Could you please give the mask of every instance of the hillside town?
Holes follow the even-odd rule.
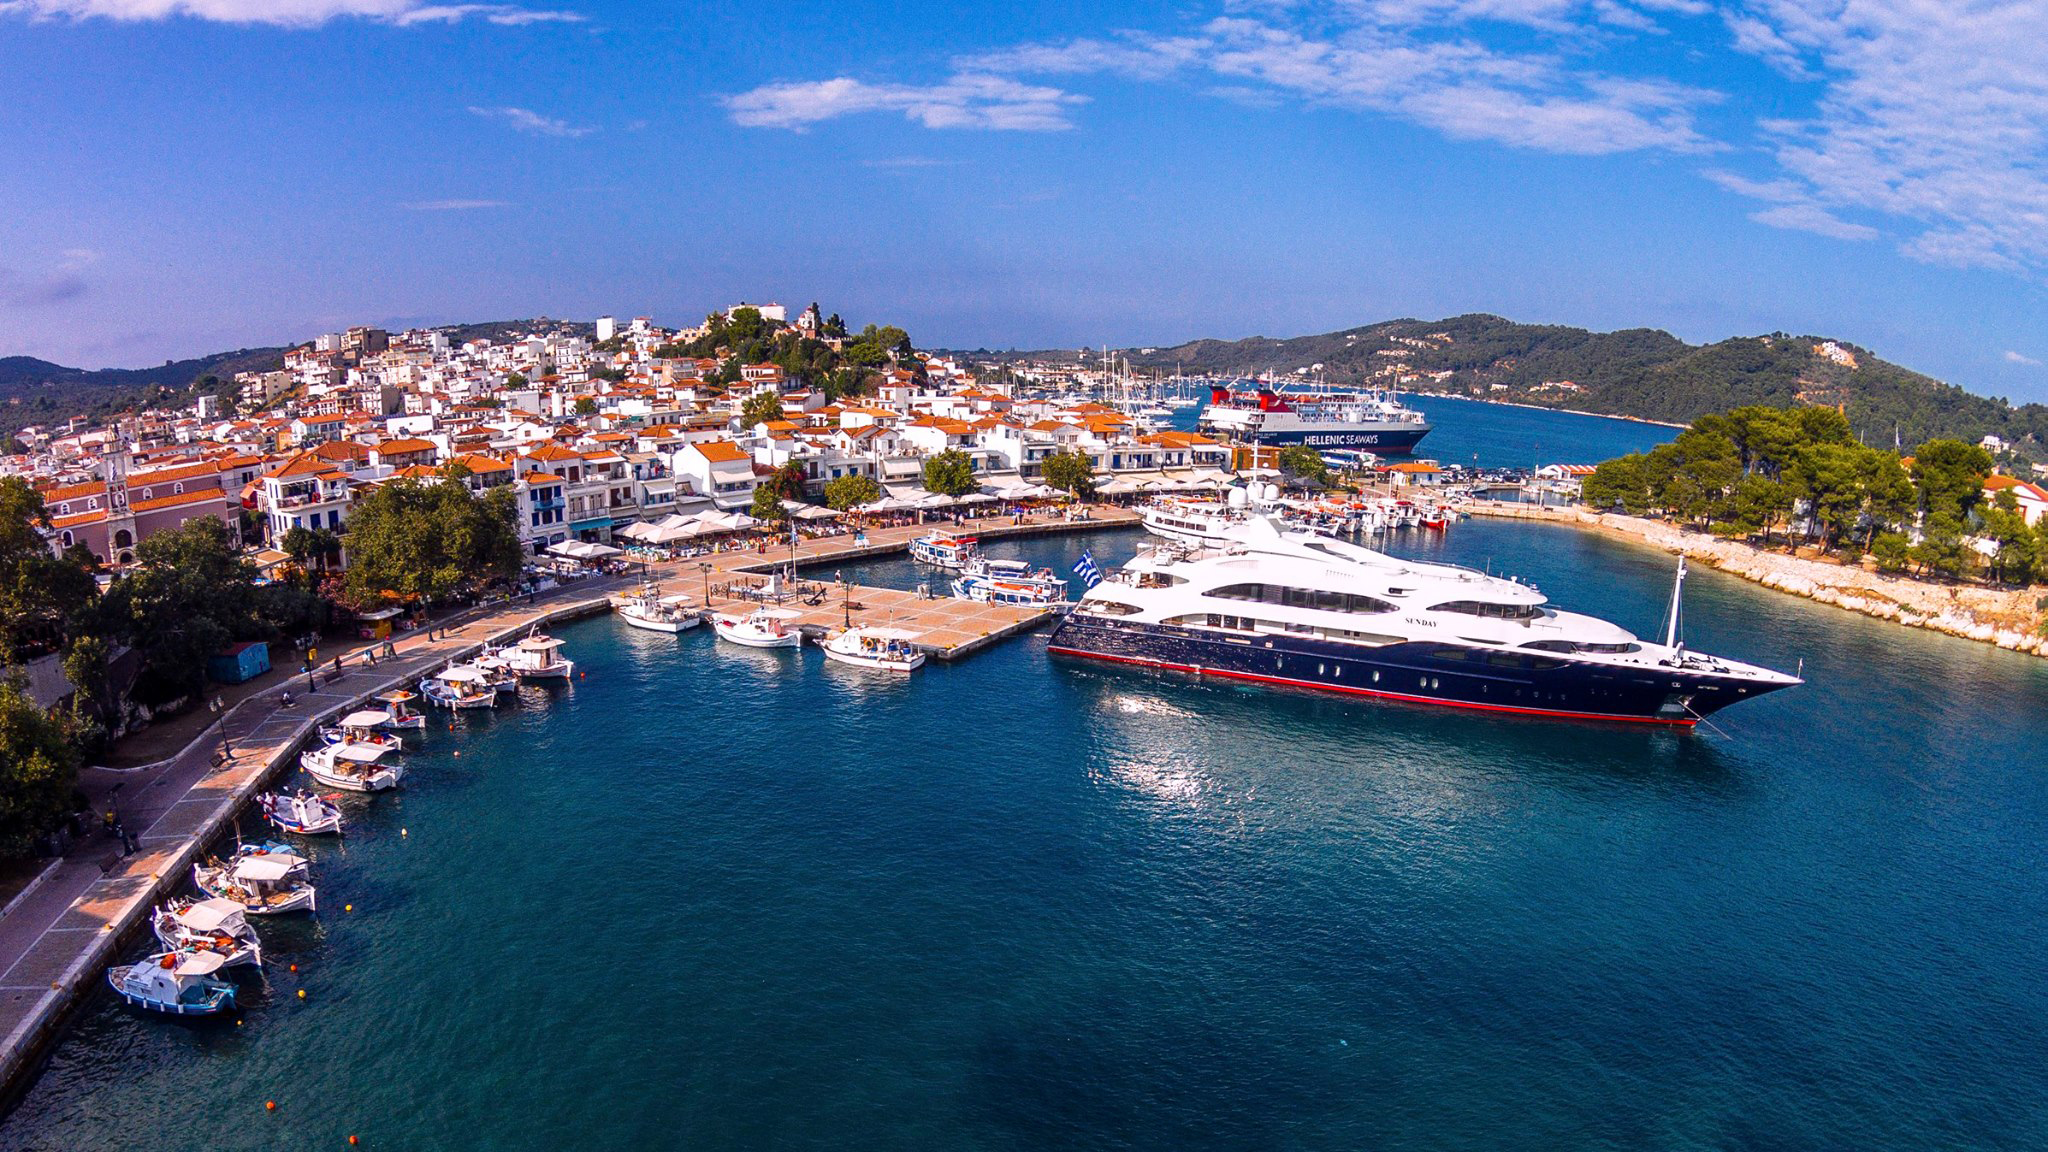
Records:
[[[745,512],[771,476],[802,477],[803,498],[822,503],[828,483],[865,476],[875,487],[854,486],[884,509],[925,498],[924,463],[948,450],[963,454],[984,493],[1021,492],[1040,482],[1043,459],[1059,451],[1084,456],[1095,472],[1191,476],[1228,464],[1228,448],[1196,432],[1145,430],[1116,408],[1094,403],[1020,400],[1008,381],[985,380],[953,358],[915,352],[904,337],[881,361],[819,387],[772,361],[739,363],[730,345],[681,356],[685,346],[703,346],[721,322],[841,353],[854,339],[813,304],[791,322],[780,305],[725,308],[694,329],[667,329],[642,316],[624,323],[601,317],[588,335],[559,330],[454,343],[444,330],[354,327],[290,348],[277,371],[239,373],[231,395],[201,395],[187,407],[146,409],[109,424],[25,427],[15,437],[25,452],[0,459],[0,475],[20,475],[40,492],[50,514],[55,549],[82,547],[110,568],[132,563],[142,541],[198,517],[215,517],[239,534],[265,572],[287,563],[287,537],[300,529],[341,539],[336,562],[346,564],[345,535],[352,507],[392,479],[463,483],[480,495],[502,487],[515,493],[520,544],[534,556],[571,541],[610,545],[636,524],[709,512]]]

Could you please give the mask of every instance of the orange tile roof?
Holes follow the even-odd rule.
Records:
[[[142,512],[163,508],[205,502],[228,503],[226,494],[218,489],[202,489],[199,490],[142,500],[131,501],[129,507],[132,512]]]
[[[694,445],[697,451],[711,462],[738,462],[750,460],[750,454],[731,441],[709,441]]]

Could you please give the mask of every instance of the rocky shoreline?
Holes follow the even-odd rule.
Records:
[[[2048,658],[2041,589],[2004,590],[1979,586],[1938,584],[1876,572],[1868,568],[1788,555],[1638,517],[1573,508],[1472,507],[1474,514],[1574,524],[1647,544],[1771,588],[1878,618]]]

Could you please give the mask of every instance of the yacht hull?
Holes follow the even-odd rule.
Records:
[[[1442,706],[1573,719],[1691,726],[1719,709],[1787,686],[1692,670],[1614,667],[1529,653],[1465,648],[1431,642],[1405,642],[1370,648],[1281,634],[1230,635],[1162,625],[1107,621],[1069,615],[1050,635],[1050,653],[1145,667]]]

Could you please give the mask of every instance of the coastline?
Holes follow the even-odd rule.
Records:
[[[1771,589],[1910,627],[1921,628],[2040,657],[2048,657],[2048,643],[2038,589],[2003,590],[1967,585],[1942,585],[1878,573],[1862,567],[1830,563],[1759,549],[1746,543],[1688,531],[1661,522],[1615,513],[1598,513],[1579,508],[1490,507],[1482,503],[1469,507],[1473,515],[1557,523],[1609,534],[1699,562]]]
[[[1448,392],[1410,391],[1409,395],[1523,409],[1541,412],[1567,414],[1628,422],[1683,430],[1690,427],[1689,423],[1671,422],[1624,415],[1565,408],[1558,408],[1521,402],[1483,398]]]

